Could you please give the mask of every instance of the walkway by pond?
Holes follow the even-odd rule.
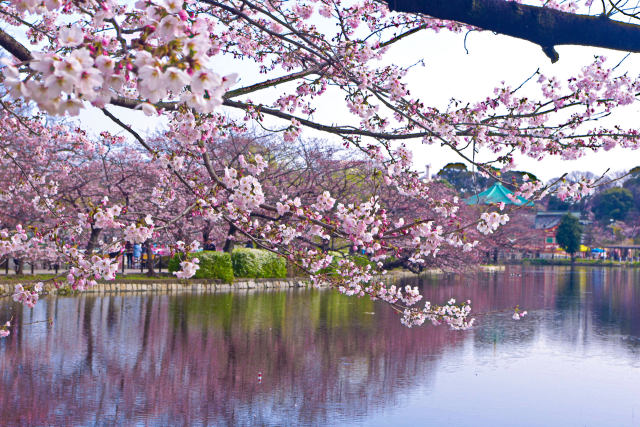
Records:
[[[365,299],[347,298],[326,290],[298,289],[201,294],[142,294],[44,298],[33,311],[20,308],[4,298],[0,303],[3,314],[12,309],[18,329],[0,343],[0,419],[3,425],[133,425],[364,425],[547,426],[640,426],[640,271],[627,269],[511,267],[504,273],[402,279],[404,283],[419,283],[430,300],[441,303],[452,297],[472,300],[474,312],[499,312],[478,317],[478,326],[470,331],[450,331],[443,327],[404,328],[389,307]],[[518,304],[530,313],[522,321],[513,321],[509,309]],[[54,325],[28,323],[53,317]]]

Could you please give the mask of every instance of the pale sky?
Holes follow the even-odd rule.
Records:
[[[568,77],[577,74],[582,67],[592,62],[595,55],[605,55],[612,66],[618,63],[627,53],[594,48],[569,46],[557,48],[561,59],[553,65],[537,45],[522,40],[475,31],[467,36],[467,55],[463,45],[464,34],[454,34],[444,31],[438,34],[424,31],[406,39],[389,51],[389,60],[399,64],[408,65],[424,59],[426,66],[412,69],[407,78],[413,96],[418,96],[428,105],[444,108],[451,97],[474,102],[492,95],[492,90],[503,81],[515,88],[539,68],[544,75],[556,75],[563,81]],[[527,170],[546,180],[574,170],[588,170],[600,175],[609,167],[612,171],[625,170],[640,165],[640,158],[637,151],[615,149],[608,152],[592,153],[576,161],[565,161],[558,158],[549,158],[540,162],[526,158],[518,158],[517,169]],[[412,141],[407,143],[414,153],[414,168],[424,171],[424,165],[431,164],[433,174],[450,161],[462,161],[459,156],[447,148],[424,145],[419,141]],[[347,111],[342,96],[329,94],[320,98],[314,119],[326,123],[341,122]],[[84,127],[97,134],[101,130],[120,131],[99,110],[92,108],[81,114],[80,119]],[[109,106],[112,111],[121,110],[119,116],[139,131],[150,132],[162,126],[162,121],[150,119],[139,112],[132,112]],[[238,71],[238,64],[231,61],[224,61],[216,65],[221,75],[239,71],[244,85],[262,78],[247,63]],[[638,120],[640,109],[637,103],[614,117],[617,124],[632,127]],[[630,55],[618,69],[622,73],[626,71],[634,78],[640,73],[640,55]],[[338,141],[335,136],[305,130],[302,136],[323,138]],[[266,124],[275,127],[288,125],[283,121],[271,119]],[[535,82],[531,81],[523,90],[536,88]],[[280,94],[281,90],[269,92],[268,97]],[[230,114],[240,114],[236,111],[230,110]],[[487,158],[481,153],[478,158]]]
[[[504,36],[497,36],[487,32],[471,32],[467,38],[468,55],[464,50],[463,35],[425,33],[417,37],[423,43],[427,67],[414,70],[410,77],[414,87],[418,87],[424,92],[426,101],[445,106],[451,96],[472,101],[492,95],[492,90],[503,81],[515,88],[540,68],[540,72],[549,76],[554,75],[566,78],[579,72],[582,67],[592,62],[596,54],[608,57],[612,67],[627,54],[623,52],[575,46],[557,47],[561,59],[553,65],[538,46],[525,41]],[[546,180],[574,170],[588,170],[598,174],[602,173],[609,167],[614,170],[627,170],[640,164],[640,152],[620,149],[616,149],[606,152],[592,153],[573,162],[551,157],[539,162],[529,158],[518,158],[518,169],[527,170]],[[458,161],[455,156],[438,147],[423,145],[414,149],[416,167],[420,164],[431,163],[436,171],[450,161]],[[615,117],[616,123],[632,127],[639,121],[640,106],[636,103]],[[640,55],[630,55],[618,69],[622,73],[627,70],[632,77],[640,75]],[[404,49],[403,57],[417,56],[419,49]],[[536,88],[532,79],[525,87]]]

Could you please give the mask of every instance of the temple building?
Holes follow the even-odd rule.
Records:
[[[469,205],[477,205],[484,204],[486,205],[504,203],[505,205],[528,206],[534,206],[533,202],[527,200],[520,196],[513,197],[513,192],[508,189],[500,182],[495,182],[491,187],[480,193],[471,196],[464,200],[465,203]]]

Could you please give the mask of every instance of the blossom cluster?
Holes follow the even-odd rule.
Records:
[[[408,307],[414,305],[422,299],[422,295],[417,287],[412,287],[408,285],[403,289],[394,285],[387,288],[379,284],[379,288],[374,298],[382,300],[391,303],[396,303],[397,301],[401,301]]]
[[[501,214],[497,212],[483,212],[481,216],[477,226],[478,231],[484,234],[490,234],[494,232],[498,229],[500,225],[506,224],[509,220],[509,216],[506,214]]]
[[[241,167],[245,169],[250,173],[254,175],[258,175],[264,171],[267,168],[268,164],[260,154],[256,154],[254,157],[254,162],[247,162],[244,155],[238,156],[238,161]]]
[[[590,194],[593,191],[591,187],[592,182],[587,180],[588,181],[573,182],[575,183],[564,182],[559,185],[556,193],[558,197],[563,201],[568,198],[576,200],[579,200],[583,197]]]
[[[193,258],[192,260],[182,261],[180,264],[181,270],[173,273],[177,277],[181,279],[186,279],[194,276],[199,268],[199,258]]]
[[[99,206],[96,211],[93,215],[93,218],[95,227],[102,229],[107,228],[118,228],[122,226],[121,222],[116,221],[116,217],[121,213],[122,209],[119,205],[115,205],[104,210]]]
[[[432,306],[428,301],[422,310],[404,310],[401,321],[404,325],[409,327],[422,325],[425,321],[429,321],[434,325],[438,325],[445,323],[455,330],[464,330],[472,327],[475,320],[474,318],[468,319],[471,309],[469,300],[460,304],[456,304],[456,299],[450,299],[445,305],[439,306]]]
[[[317,202],[312,206],[320,212],[325,211],[332,209],[336,201],[336,199],[332,197],[329,191],[325,191],[317,197]]]
[[[42,290],[43,286],[42,282],[39,282],[30,289],[25,289],[22,284],[16,284],[14,290],[12,297],[14,301],[18,302],[32,309],[36,304],[39,298],[39,294]]]
[[[431,255],[435,256],[438,252],[441,245],[444,240],[443,233],[443,227],[440,225],[434,225],[434,222],[430,221],[428,222],[419,224],[411,228],[410,234],[413,236],[412,242],[417,251],[412,259],[419,263],[424,262],[424,257]]]
[[[154,3],[138,1],[129,10],[121,5],[105,3],[97,4],[92,25],[99,27],[109,18],[116,26],[115,11],[137,15],[139,27],[133,32],[146,41],[145,45],[130,45],[130,55],[121,56],[121,44],[126,42],[124,38],[84,30],[78,22],[59,26],[56,39],[60,52],[32,52],[33,58],[29,65],[30,71],[39,75],[37,79],[10,64],[4,68],[5,83],[15,97],[21,97],[35,101],[41,109],[53,115],[78,115],[84,101],[103,108],[115,94],[125,95],[128,90],[136,90],[139,96],[149,102],[141,106],[147,115],[156,112],[153,105],[163,100],[177,100],[202,113],[211,113],[223,103],[222,96],[237,79],[235,74],[222,77],[209,68],[210,53],[218,49],[208,36],[210,22],[204,17],[190,20],[182,1]],[[17,10],[27,10],[32,13],[45,13],[59,9],[63,4],[55,1],[47,2],[47,9],[40,8],[40,2],[16,1]]]
[[[128,241],[134,243],[143,243],[150,239],[153,235],[154,229],[154,221],[152,220],[151,215],[147,215],[145,218],[143,223],[133,224],[129,224],[124,230],[124,238]]]
[[[369,200],[360,204],[351,203],[347,205],[340,203],[336,206],[336,211],[335,216],[340,222],[340,226],[342,231],[347,234],[356,247],[366,246],[368,252],[372,253],[378,250],[381,245],[374,240],[378,235],[381,227],[386,216],[376,199],[372,198]]]
[[[0,325],[0,338],[2,338],[6,337],[10,335],[10,331],[9,329],[11,325],[11,323],[10,321],[6,321],[1,327]]]
[[[69,258],[74,261],[75,265],[71,267],[66,277],[69,285],[75,290],[82,291],[87,289],[96,285],[98,280],[102,279],[107,280],[114,280],[118,269],[118,260],[107,257],[103,257],[96,255],[87,257],[75,248],[71,248],[65,251]]]

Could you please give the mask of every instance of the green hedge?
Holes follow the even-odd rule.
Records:
[[[188,259],[198,258],[200,267],[193,278],[202,279],[220,279],[229,283],[233,282],[234,278],[234,271],[232,263],[232,259],[229,253],[214,251],[204,251],[196,253],[192,253],[188,255]],[[180,263],[184,258],[184,256],[176,255],[168,262],[168,268],[170,272],[180,271]]]
[[[231,256],[231,261],[233,266],[233,270],[236,277],[257,278],[287,278],[286,259],[266,250],[246,248],[240,248],[234,250]]]
[[[235,277],[250,278],[287,278],[286,260],[269,251],[246,248],[234,249],[232,254],[214,251],[206,251],[189,254],[187,259],[198,258],[200,267],[193,278],[201,279],[220,279],[231,283]],[[180,271],[180,263],[185,256],[176,255],[168,263],[169,272]]]
[[[347,259],[353,262],[356,266],[361,267],[365,267],[370,264],[372,268],[376,268],[376,263],[370,260],[366,255],[358,254],[354,254],[346,255],[342,253],[334,251],[330,251],[329,254],[333,255],[333,259],[331,263],[328,267],[323,269],[319,271],[319,273],[333,275],[337,275],[338,261],[341,259]]]

